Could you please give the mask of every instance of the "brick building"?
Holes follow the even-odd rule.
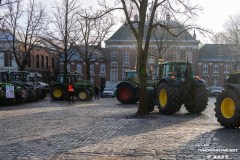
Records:
[[[184,31],[179,37],[175,37],[171,35],[165,30],[161,28],[156,29],[151,37],[150,46],[149,48],[147,70],[152,69],[155,76],[158,74],[158,69],[159,57],[160,57],[159,53],[158,44],[162,42],[164,44],[163,47],[166,51],[161,55],[165,61],[186,61],[188,58],[188,61],[192,62],[194,67],[194,71],[196,71],[195,67],[197,63],[198,49],[199,42],[196,38],[195,32],[192,36],[188,31]],[[135,69],[136,65],[137,50],[136,40],[132,32],[128,26],[122,25],[109,39],[105,41],[107,47],[110,51],[110,56],[109,54],[111,60],[110,65],[110,82],[117,82],[123,80],[124,70]],[[172,28],[172,32],[176,34],[184,30],[184,27],[177,27],[173,29]],[[167,22],[174,25],[174,22],[168,20]]]
[[[37,45],[39,46],[35,46],[31,53],[25,69],[26,71],[37,72],[41,73],[43,76],[43,81],[49,83],[53,79],[55,74],[59,73],[59,68],[58,63],[59,61],[57,52],[50,48]],[[7,30],[2,30],[0,33],[0,70],[3,71],[18,71],[19,69],[12,51],[13,48],[11,46],[11,41],[13,38],[11,33]],[[24,52],[23,47],[24,43],[19,40],[21,39],[16,37],[16,41],[15,42],[17,47],[14,47],[17,49],[17,53],[19,53],[18,58],[21,60],[25,53]]]
[[[221,44],[205,44],[204,46],[199,49],[198,65],[197,70],[197,74],[201,76],[206,82],[206,86],[223,86],[224,82],[224,80],[229,73],[233,71],[240,71],[240,58],[238,55],[239,50],[235,45]]]

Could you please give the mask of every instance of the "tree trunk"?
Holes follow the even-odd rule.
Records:
[[[139,86],[140,91],[139,96],[139,105],[138,109],[137,114],[141,116],[146,115],[149,113],[148,110],[148,102],[146,96],[147,98],[147,78],[146,61],[145,54],[146,54],[142,48],[142,46],[140,46],[140,48],[138,44],[138,66],[137,67],[139,75],[139,81],[140,79]]]
[[[90,69],[90,63],[88,62],[86,62],[86,80],[90,81],[91,80]]]

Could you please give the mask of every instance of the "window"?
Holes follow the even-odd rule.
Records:
[[[28,60],[28,67],[31,67],[31,55],[29,55]]]
[[[70,72],[71,70],[70,64],[68,62],[67,67],[67,71]]]
[[[213,81],[213,86],[218,86],[219,85],[219,81],[216,77]]]
[[[151,55],[149,55],[148,58],[148,63],[154,63],[155,59],[155,57]]]
[[[41,67],[44,68],[44,57],[45,56],[41,55]]]
[[[51,65],[52,69],[55,69],[55,63],[54,58],[51,58]]]
[[[225,64],[224,67],[224,73],[229,73],[229,64]]]
[[[7,66],[12,66],[12,57],[11,53],[5,53],[4,60],[4,65]]]
[[[240,65],[237,66],[237,71],[240,71]]]
[[[116,69],[111,69],[110,72],[110,81],[113,82],[117,82],[118,80],[118,70]]]
[[[76,69],[78,73],[82,73],[82,65],[81,64],[77,64],[77,69]]]
[[[100,64],[100,73],[105,73],[106,71],[106,65],[104,64]]]
[[[214,64],[213,67],[213,73],[218,73],[219,71],[219,65],[218,64]]]
[[[127,52],[123,53],[123,62],[129,62],[129,54],[130,53]]]
[[[90,73],[94,73],[94,64],[91,64],[90,67]]]
[[[40,67],[39,64],[40,66],[39,61],[39,55],[36,55],[36,68],[38,68]]]
[[[46,69],[48,69],[48,62],[49,64],[48,56],[44,57],[46,58]]]
[[[208,65],[207,64],[203,64],[203,68],[202,72],[204,73],[208,73]]]
[[[112,62],[116,62],[117,60],[117,56],[116,52],[112,52],[114,53],[111,53],[111,60]]]

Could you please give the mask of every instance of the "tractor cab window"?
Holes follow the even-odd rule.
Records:
[[[169,77],[169,74],[171,74],[170,66],[168,65],[163,65],[162,68],[162,77]]]

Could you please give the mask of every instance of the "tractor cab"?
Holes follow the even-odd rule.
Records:
[[[137,70],[128,70],[124,72],[125,74],[125,76],[124,81],[128,81],[134,83],[138,83],[139,82],[138,75],[136,71]]]
[[[192,75],[192,64],[189,62],[166,62],[160,65],[160,68],[159,75],[161,79],[163,77],[171,80],[179,80],[181,82],[186,82]]]

